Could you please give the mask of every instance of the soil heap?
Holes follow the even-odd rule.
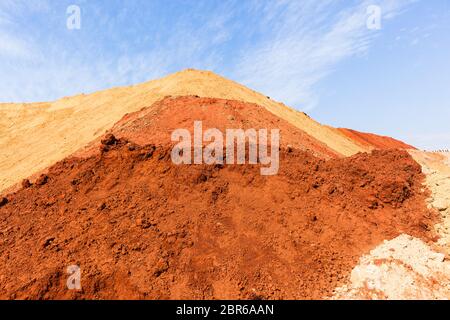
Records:
[[[234,101],[183,97],[166,99],[148,108],[126,116],[113,127],[108,135],[79,151],[77,156],[65,158],[52,166],[35,180],[22,182],[21,189],[0,200],[0,298],[11,299],[126,299],[317,299],[331,297],[334,288],[343,284],[362,255],[386,239],[393,239],[403,233],[428,241],[436,239],[433,227],[437,216],[424,205],[428,194],[421,189],[424,177],[419,166],[405,150],[375,150],[370,153],[359,153],[347,158],[333,156],[334,150],[287,121],[281,120],[257,105]],[[193,119],[204,120],[203,127],[232,127],[281,128],[280,165],[278,176],[261,176],[258,165],[174,165],[170,158],[172,145],[169,139],[171,129],[181,127],[192,128]],[[75,264],[81,267],[81,291],[66,289],[67,267]]]

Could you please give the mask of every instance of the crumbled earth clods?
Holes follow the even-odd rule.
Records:
[[[43,178],[8,196],[0,208],[0,299],[183,299],[317,299],[329,297],[337,286],[343,284],[361,255],[385,240],[405,233],[427,240],[433,239],[432,226],[436,217],[424,207],[426,194],[420,192],[423,177],[419,165],[404,151],[376,151],[343,159],[321,160],[306,152],[291,148],[281,150],[279,175],[261,177],[259,165],[174,165],[170,158],[171,145],[152,145],[140,146],[126,140],[106,137],[99,153],[87,158],[68,158],[52,166]],[[81,267],[81,290],[67,290],[66,283],[68,278],[67,267],[75,264]]]

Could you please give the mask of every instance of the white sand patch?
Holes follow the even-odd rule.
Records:
[[[332,299],[450,299],[450,262],[445,260],[445,254],[433,251],[426,243],[419,239],[404,234],[392,240],[386,241],[377,247],[368,254],[363,256],[356,267],[352,271],[349,284],[336,289]]]

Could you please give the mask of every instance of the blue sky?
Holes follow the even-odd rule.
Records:
[[[450,148],[450,0],[381,0],[377,1],[325,0],[221,1],[89,0],[27,0],[0,0],[0,102],[24,102],[53,100],[65,96],[117,86],[142,82],[187,68],[207,69],[237,81],[300,110],[304,110],[317,120],[330,125],[390,135],[426,149]],[[366,27],[368,5],[378,5],[382,11],[381,30],[371,30]],[[66,28],[67,8],[76,4],[81,10],[81,30],[70,30]]]

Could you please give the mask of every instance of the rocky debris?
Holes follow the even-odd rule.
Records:
[[[130,150],[130,145],[127,139],[117,139],[113,134],[109,133],[108,133],[101,139],[99,149],[101,153],[109,152],[112,149],[120,145],[127,145],[129,150],[133,151],[135,150],[132,145]]]
[[[42,247],[45,248],[49,247],[53,242],[55,239],[55,237],[49,237],[45,239],[42,243]]]
[[[39,186],[45,185],[48,181],[48,176],[45,174],[41,174],[37,180],[36,180],[35,184]]]
[[[140,150],[139,154],[139,158],[142,160],[146,160],[152,157],[156,149],[157,148],[153,145],[146,145]]]
[[[286,148],[288,153],[291,153],[292,152],[294,148],[292,147],[293,146],[288,144]]]
[[[146,218],[139,218],[137,219],[136,220],[136,224],[137,226],[142,228],[143,229],[147,229],[151,227],[156,225],[156,222]]]
[[[0,208],[4,206],[8,203],[8,199],[5,197],[0,197]]]
[[[129,152],[130,151],[134,151],[139,148],[139,146],[135,144],[130,142],[130,143],[127,144]]]
[[[104,145],[111,146],[117,143],[117,141],[118,141],[114,135],[109,133],[110,134],[106,134],[104,138],[101,140],[101,144]]]
[[[31,187],[32,184],[31,183],[28,179],[24,179],[21,184],[22,188],[26,189],[27,188]]]
[[[166,272],[169,268],[169,265],[167,260],[163,259],[159,259],[156,265],[155,266],[153,273],[156,277],[159,277],[162,273]]]
[[[358,264],[351,273],[349,284],[340,287],[335,290],[334,299],[392,299],[396,300],[413,299],[450,299],[450,262],[445,260],[445,254],[434,251],[422,240],[403,234],[392,240],[385,241],[360,259]]]

